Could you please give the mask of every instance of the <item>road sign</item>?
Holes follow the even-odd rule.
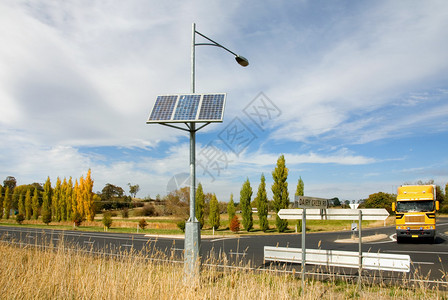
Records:
[[[357,209],[359,205],[359,203],[350,203],[349,205],[351,209]]]
[[[362,214],[362,220],[385,220],[389,215],[386,209],[382,208],[372,208],[368,209],[306,209],[306,219],[311,220],[357,220],[359,216],[359,210]],[[282,219],[302,219],[302,209],[282,209],[278,212],[278,216]]]
[[[328,207],[328,200],[326,199],[314,197],[300,196],[295,196],[295,200],[297,201],[298,205],[299,208],[303,208],[320,209],[324,209]]]

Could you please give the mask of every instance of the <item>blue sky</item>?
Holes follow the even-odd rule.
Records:
[[[305,182],[305,195],[319,197],[338,197],[343,200],[357,200],[379,191],[393,193],[400,184],[432,179],[443,187],[448,181],[448,36],[448,3],[443,1],[163,1],[24,1],[8,0],[0,2],[0,114],[0,179],[12,175],[22,184],[72,176],[77,179],[91,168],[95,191],[100,191],[107,182],[127,189],[127,183],[140,184],[139,197],[163,195],[172,187],[172,177],[180,178],[189,171],[189,138],[185,132],[159,125],[144,124],[158,94],[190,93],[190,55],[192,22],[196,22],[197,30],[250,60],[248,68],[241,68],[227,52],[215,47],[196,47],[196,93],[227,93],[224,122],[207,126],[197,133],[197,175],[206,192],[215,192],[220,201],[228,201],[231,192],[238,202],[241,185],[248,177],[255,194],[262,172],[266,176],[269,198],[273,170],[280,154],[284,154],[289,172],[289,190],[293,196],[299,176]]]

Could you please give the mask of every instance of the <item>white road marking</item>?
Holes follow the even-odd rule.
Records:
[[[242,253],[234,252],[230,251],[229,253],[232,255],[241,255],[245,256],[246,254],[247,253]]]
[[[400,250],[386,250],[382,252],[386,252],[395,253],[395,252],[402,253],[408,253],[423,254],[427,254],[444,255],[448,255],[448,252],[440,252],[422,251],[418,251]]]

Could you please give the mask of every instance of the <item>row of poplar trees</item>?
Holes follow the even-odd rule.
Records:
[[[39,192],[37,188],[34,189],[33,195],[30,187],[25,193],[20,193],[18,200],[18,213],[23,215],[28,220],[33,219],[37,220],[41,214],[42,221],[47,224],[53,221],[65,221],[69,220],[78,221],[86,220],[93,221],[95,214],[93,186],[93,181],[91,177],[91,171],[90,168],[85,178],[82,175],[79,180],[75,179],[75,183],[73,186],[72,178],[61,181],[59,177],[57,178],[56,185],[52,188],[50,178],[48,177],[43,187],[43,191]],[[9,220],[12,200],[12,193],[7,186],[4,191],[0,184],[0,218],[5,218]]]
[[[288,208],[290,203],[289,196],[287,179],[288,175],[288,170],[286,166],[284,155],[282,155],[278,158],[276,167],[272,173],[273,183],[271,187],[273,195],[273,208],[276,213],[281,209]],[[256,197],[254,200],[258,212],[260,229],[265,232],[269,229],[268,216],[268,203],[265,178],[264,174],[262,174]],[[248,178],[244,183],[240,191],[240,202],[242,213],[242,224],[245,230],[250,231],[253,227],[253,221],[251,199],[253,192]],[[287,229],[288,221],[281,219],[276,214],[276,228],[278,232],[283,232]],[[298,184],[296,194],[303,195],[303,182],[300,177]]]

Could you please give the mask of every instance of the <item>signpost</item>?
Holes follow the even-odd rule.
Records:
[[[313,197],[299,196],[295,195],[295,199],[298,203],[298,207],[303,209],[302,216],[302,261],[301,265],[302,281],[302,290],[304,287],[304,283],[306,264],[306,248],[305,244],[306,240],[305,236],[306,236],[306,208],[317,209],[321,210],[328,208],[328,200],[326,199]],[[282,217],[279,215],[280,219]],[[280,213],[281,209],[279,212]]]

